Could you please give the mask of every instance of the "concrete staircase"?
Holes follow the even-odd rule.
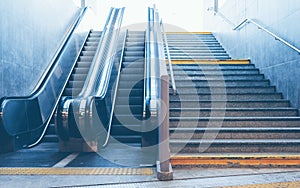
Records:
[[[231,62],[230,57],[221,46],[211,33],[203,34],[167,34],[178,95],[174,95],[170,86],[170,148],[172,155],[171,161],[180,165],[191,164],[198,165],[202,165],[201,157],[210,155],[210,159],[216,156],[228,157],[233,155],[238,156],[251,157],[256,154],[265,154],[268,156],[294,154],[300,152],[300,119],[297,109],[291,107],[289,101],[284,99],[281,93],[277,92],[275,88],[254,65],[244,61],[237,61]],[[185,63],[181,64],[184,59]]]

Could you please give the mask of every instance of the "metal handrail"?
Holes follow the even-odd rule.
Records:
[[[177,92],[174,76],[173,68],[170,55],[168,43],[166,34],[164,28],[162,20],[161,20],[160,24],[161,28],[161,32],[163,33],[163,37],[167,53],[168,63],[171,79],[172,87],[173,91],[173,95],[176,95],[177,93]]]
[[[249,23],[251,23],[255,25],[260,29],[264,31],[270,35],[276,38],[274,39],[277,40],[281,42],[287,46],[291,48],[300,54],[300,49],[299,49],[285,40],[280,37],[267,29],[259,24],[253,20],[251,19],[247,18],[239,24],[235,27],[234,26],[233,30],[238,30],[242,28],[244,26]]]
[[[110,136],[112,124],[114,111],[116,99],[118,88],[119,83],[120,79],[120,74],[122,67],[123,56],[125,47],[126,39],[128,32],[128,30],[125,31],[122,47],[122,51],[120,57],[118,72],[117,80],[116,81],[114,94],[112,102],[112,108],[109,121],[107,135],[104,144],[103,143],[102,147],[106,147],[108,143]]]
[[[244,19],[240,24],[236,25],[230,21],[227,17],[220,12],[215,10],[214,11],[215,15],[218,15],[229,24],[233,26],[233,30],[236,30],[235,31],[240,29],[244,26],[249,23],[251,23],[257,26],[259,30],[260,29],[263,30],[263,31],[272,36],[277,40],[281,42],[287,46],[294,50],[300,55],[300,49],[290,43],[277,35],[269,30],[263,26],[259,24],[252,19],[248,18]],[[211,10],[210,8],[209,10]]]

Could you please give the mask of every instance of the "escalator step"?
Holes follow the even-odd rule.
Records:
[[[70,78],[70,81],[81,81],[85,80],[87,75],[85,74],[72,74]]]
[[[125,51],[144,51],[145,47],[143,46],[125,46]]]
[[[97,47],[99,43],[100,42],[88,42],[87,40],[86,45],[86,46],[90,46]]]
[[[85,68],[77,67],[74,69],[74,74],[87,74],[89,70],[89,68]]]
[[[68,88],[82,88],[85,82],[86,81],[81,80],[83,81],[72,81],[70,80],[67,85]]]
[[[119,84],[119,88],[122,89],[127,89],[135,87],[136,88],[140,88],[144,86],[144,82],[143,80],[137,81],[139,82],[133,81],[124,81],[120,80]]]
[[[133,68],[122,69],[122,73],[125,74],[137,74],[137,73],[145,75],[144,74],[144,68],[137,68],[131,67]]]
[[[100,38],[101,36],[101,32],[96,32],[94,31],[90,33],[89,36],[90,37],[96,37]]]
[[[79,61],[85,61],[92,62],[94,57],[95,56],[80,56],[79,59]]]
[[[88,37],[87,41],[90,42],[98,42],[99,43],[100,38],[98,37]]]
[[[83,50],[90,51],[96,51],[97,50],[97,46],[89,46],[85,45],[83,49]]]
[[[90,56],[94,57],[95,53],[94,51],[82,51],[81,54],[83,56]]]
[[[76,66],[82,68],[82,67],[85,68],[89,68],[91,64],[91,62],[82,61],[78,61]]]
[[[120,80],[132,81],[136,81],[143,80],[144,76],[143,74],[125,74],[127,75],[122,74],[120,77]]]
[[[82,88],[65,88],[63,95],[66,96],[76,96],[81,92]]]

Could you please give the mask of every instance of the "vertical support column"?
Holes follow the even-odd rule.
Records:
[[[157,161],[157,176],[159,180],[172,180],[173,178],[173,174],[172,167],[170,163],[170,159],[169,138],[169,76],[167,75],[162,75],[161,78],[161,87],[160,92],[161,100],[160,107],[160,111],[159,115],[158,113],[160,126],[159,127],[159,146],[158,144],[159,150],[159,161]]]
[[[86,4],[85,0],[81,0],[81,8],[83,8],[87,5]]]

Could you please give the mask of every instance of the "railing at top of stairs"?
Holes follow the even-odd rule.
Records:
[[[247,18],[243,20],[243,21],[236,25],[228,19],[225,15],[218,11],[218,8],[210,8],[207,10],[211,10],[215,13],[214,14],[219,16],[230,25],[233,26],[233,30],[236,31],[241,29],[247,24],[251,23],[258,27],[258,29],[260,29],[273,37],[277,40],[281,42],[298,53],[300,56],[300,49],[293,45],[289,42],[268,29],[255,21],[253,19]]]

